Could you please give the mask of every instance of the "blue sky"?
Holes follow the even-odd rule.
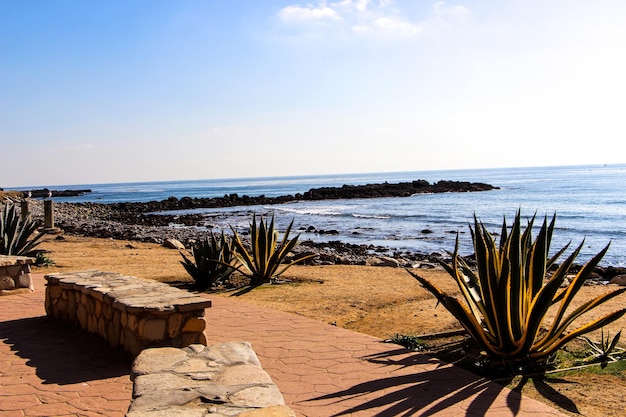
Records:
[[[487,1],[348,0],[332,1],[158,1],[0,0],[0,153],[3,167],[0,187],[144,181],[497,167],[625,163],[626,125],[626,2],[621,0]]]

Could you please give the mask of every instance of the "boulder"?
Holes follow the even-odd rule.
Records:
[[[608,282],[611,284],[615,284],[621,286],[626,286],[626,275],[618,275],[614,277]]]
[[[184,250],[186,248],[185,247],[181,242],[176,239],[170,238],[166,238],[168,239],[165,239],[162,245],[163,246],[170,249]]]
[[[381,257],[370,257],[366,259],[366,265],[371,266],[376,266],[395,267],[399,267],[401,266],[399,261],[393,258],[384,256],[379,256]]]

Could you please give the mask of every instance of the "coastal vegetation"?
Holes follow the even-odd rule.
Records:
[[[218,238],[213,232],[209,232],[204,238],[195,244],[191,249],[191,253],[193,260],[181,252],[183,259],[180,263],[194,280],[196,289],[203,291],[213,287],[230,276],[234,269],[231,265],[235,259],[235,250],[231,239],[227,239],[223,231]]]
[[[37,233],[38,224],[29,216],[22,219],[16,205],[12,203],[7,203],[2,205],[0,212],[0,254],[4,255],[25,256],[33,255],[34,248],[41,243],[44,233]]]
[[[293,224],[293,220],[283,235],[283,239],[279,243],[279,233],[275,228],[274,215],[269,222],[260,215],[258,224],[254,214],[249,230],[249,243],[245,243],[237,231],[231,227],[232,235],[227,237],[223,231],[218,239],[212,232],[192,248],[193,261],[181,252],[183,259],[181,263],[194,280],[197,289],[204,290],[212,288],[226,279],[236,270],[249,279],[249,283],[252,287],[271,282],[293,265],[300,263],[315,256],[309,253],[291,254],[292,250],[297,246],[299,235],[291,239],[289,237]],[[290,253],[293,257],[286,261]]]
[[[557,251],[555,255],[548,257],[556,216],[548,223],[545,218],[536,239],[532,239],[532,229],[535,218],[530,219],[526,228],[522,230],[519,210],[510,231],[504,220],[499,243],[475,216],[474,227],[470,227],[474,248],[474,268],[458,254],[458,235],[451,263],[440,262],[447,272],[453,277],[460,290],[461,297],[451,296],[414,271],[406,270],[417,280],[461,323],[481,349],[486,366],[505,368],[513,374],[544,371],[559,349],[578,337],[598,329],[618,319],[626,313],[626,308],[619,309],[569,331],[569,326],[591,310],[626,291],[626,287],[603,294],[586,302],[572,310],[568,308],[607,250],[608,246],[590,260],[571,278],[570,271],[582,247],[582,243],[558,266],[557,261],[567,249],[568,245]],[[553,305],[557,310],[551,324],[546,323],[546,315]],[[606,345],[605,350],[612,349],[617,340]]]
[[[233,242],[235,249],[235,256],[241,265],[236,268],[250,279],[250,286],[256,286],[269,282],[283,273],[291,266],[316,256],[308,253],[303,253],[296,255],[288,262],[283,262],[298,243],[299,234],[290,240],[289,235],[293,225],[293,219],[285,231],[279,244],[279,233],[275,230],[274,215],[269,222],[261,216],[257,225],[255,214],[249,228],[250,244],[250,250],[246,247],[237,231],[231,227],[233,234]]]

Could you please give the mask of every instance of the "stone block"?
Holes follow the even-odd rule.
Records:
[[[199,333],[203,331],[206,327],[206,323],[204,319],[197,318],[193,317],[187,319],[182,329],[182,332],[195,332]]]
[[[127,326],[129,330],[133,332],[137,332],[138,328],[139,320],[137,316],[133,314],[127,314]]]
[[[46,289],[46,293],[49,297],[53,298],[57,298],[61,297],[62,291],[62,289],[58,286],[52,286],[48,285]]]
[[[18,274],[17,285],[18,287],[23,288],[27,288],[31,290],[32,291],[34,291],[34,286],[32,278],[30,274],[28,273],[24,273],[19,275]]]
[[[199,335],[198,333],[182,333],[181,337],[178,340],[180,341],[177,343],[175,343],[175,346],[180,347],[184,347],[189,346],[195,344],[200,344]]]
[[[109,321],[106,325],[106,339],[111,347],[116,348],[120,346],[120,329],[119,324],[115,322]]]
[[[77,313],[76,317],[81,328],[86,329],[87,329],[88,321],[87,311],[85,307],[81,304],[79,304],[77,308]]]
[[[167,321],[168,337],[170,338],[174,338],[180,335],[183,316],[179,313],[173,313],[168,317]]]
[[[229,342],[210,346],[193,345],[182,349],[168,348],[158,348],[146,349],[139,354],[132,365],[131,376],[133,383],[133,396],[127,417],[183,416],[202,416],[295,417],[293,411],[285,405],[282,395],[267,373],[262,368],[249,343]],[[225,358],[234,359],[233,363]],[[231,353],[224,352],[233,349]]]
[[[104,339],[104,340],[108,341],[108,334],[106,330],[106,328],[107,328],[105,319],[102,317],[98,318],[97,319],[97,329],[98,335]]]
[[[22,268],[22,266],[20,265],[12,265],[14,266],[10,266],[6,267],[7,274],[12,277],[14,278],[21,274]]]
[[[87,322],[87,331],[91,333],[97,333],[98,329],[98,325],[96,317],[92,315],[88,315]]]
[[[166,326],[166,321],[161,319],[150,319],[148,320],[141,320],[139,328],[139,336],[150,341],[154,341],[163,340],[165,336]]]
[[[0,278],[0,290],[3,290],[12,289],[16,288],[14,280],[10,276],[6,275],[1,277]]]
[[[102,316],[102,302],[98,300],[96,300],[93,302],[94,308],[94,313],[96,317],[98,317]]]

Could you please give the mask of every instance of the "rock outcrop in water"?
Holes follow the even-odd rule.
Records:
[[[409,197],[416,194],[455,192],[470,192],[487,191],[499,188],[488,184],[453,181],[441,181],[431,184],[424,180],[418,180],[410,182],[357,185],[344,185],[340,187],[330,187],[314,188],[302,194],[288,195],[275,197],[257,196],[252,197],[245,195],[231,194],[213,198],[195,198],[185,197],[181,198],[171,197],[163,201],[114,203],[109,206],[121,212],[140,213],[200,208],[213,208],[258,205],[279,204],[296,201],[306,201],[340,199],[375,198],[392,197]]]
[[[31,197],[36,198],[46,198],[50,193],[52,197],[70,197],[81,196],[92,192],[90,189],[82,189],[78,190],[74,189],[62,190],[51,190],[47,188],[37,189],[23,192],[25,196],[29,193]]]

